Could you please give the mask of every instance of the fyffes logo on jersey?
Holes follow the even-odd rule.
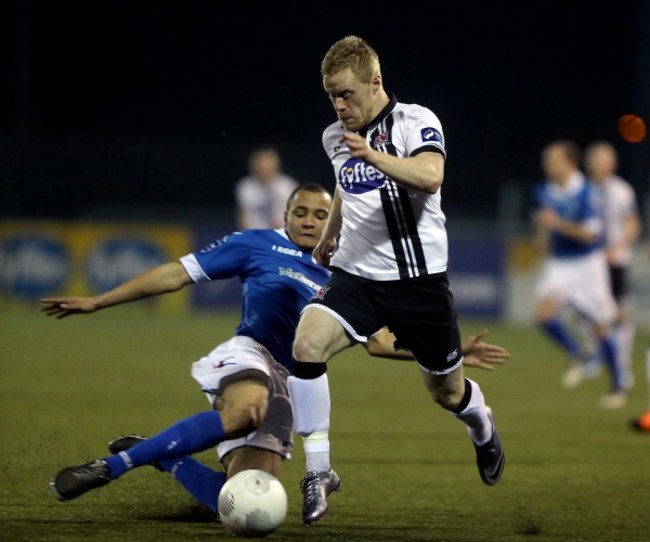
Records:
[[[352,194],[361,194],[382,187],[388,178],[385,174],[373,166],[358,158],[349,158],[342,166],[338,174],[338,182],[340,187],[346,192]]]
[[[144,271],[163,263],[168,260],[163,248],[149,240],[130,237],[123,237],[119,238],[109,238],[98,244],[89,254],[86,263],[86,269],[88,280],[93,290],[99,292],[108,290]]]
[[[72,271],[72,261],[66,246],[58,240],[40,235],[20,235],[7,238],[0,243],[0,289],[10,294],[25,298],[37,298],[43,295],[55,293],[63,288]]]

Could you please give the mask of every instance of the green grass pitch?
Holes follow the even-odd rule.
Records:
[[[343,481],[343,492],[331,496],[329,515],[309,529],[301,524],[299,483],[305,459],[298,439],[293,460],[286,463],[282,479],[289,496],[289,513],[285,524],[272,536],[272,540],[355,541],[650,541],[650,435],[634,434],[627,421],[647,408],[647,390],[642,364],[643,337],[638,338],[636,357],[637,386],[629,404],[619,411],[601,411],[597,401],[607,384],[604,375],[569,392],[559,385],[563,356],[534,329],[490,324],[489,340],[508,346],[513,356],[509,364],[492,373],[469,368],[468,374],[479,382],[495,416],[508,458],[503,479],[495,488],[481,484],[474,462],[474,452],[463,426],[429,400],[413,363],[369,358],[359,346],[331,360],[329,371],[333,400],[331,440],[333,463]],[[121,307],[93,315],[72,317],[61,321],[47,318],[33,308],[6,306],[0,309],[0,540],[15,541],[137,540],[142,541],[231,540],[231,536],[170,477],[147,467],[128,474],[120,480],[69,503],[58,503],[49,492],[48,481],[61,467],[106,455],[106,441],[128,431],[149,435],[208,406],[189,374],[189,365],[233,332],[236,314],[159,315],[142,306]],[[198,458],[217,468],[213,450],[199,454]],[[481,329],[481,322],[463,322],[464,334]]]

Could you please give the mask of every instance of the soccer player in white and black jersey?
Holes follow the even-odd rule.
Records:
[[[610,276],[610,284],[617,306],[617,315],[613,329],[618,350],[624,388],[631,389],[633,385],[632,359],[635,330],[635,323],[630,313],[632,300],[628,287],[628,270],[633,258],[633,249],[641,234],[641,223],[635,191],[629,182],[617,175],[618,157],[616,149],[607,141],[596,141],[589,145],[585,152],[585,168],[589,177],[600,190],[602,201],[605,250]]]
[[[356,343],[365,343],[387,325],[395,336],[395,346],[410,351],[417,361],[427,389],[435,401],[465,423],[476,450],[479,472],[486,485],[497,484],[502,474],[505,458],[490,410],[477,383],[464,377],[460,336],[452,297],[447,280],[447,240],[441,203],[440,189],[443,181],[446,152],[441,123],[433,112],[419,105],[401,103],[384,90],[378,55],[368,43],[356,36],[348,36],[335,43],[326,54],[320,66],[324,87],[339,119],[324,131],[323,144],[334,168],[337,183],[333,205],[320,242],[313,253],[316,259],[332,270],[331,279],[303,310],[294,341],[295,377],[299,380],[315,380],[325,376],[327,362],[334,354]],[[321,483],[326,487],[329,482],[325,475]]]

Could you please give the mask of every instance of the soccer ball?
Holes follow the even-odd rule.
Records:
[[[221,489],[218,500],[218,510],[221,521],[228,529],[236,535],[246,537],[263,537],[275,531],[285,519],[287,511],[287,495],[285,489],[279,480],[265,471],[254,469],[248,469],[240,472],[227,480]]]

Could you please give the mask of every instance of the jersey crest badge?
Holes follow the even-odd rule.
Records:
[[[441,132],[436,129],[431,127],[421,129],[421,137],[423,142],[430,142],[443,143],[443,138]]]
[[[389,143],[389,137],[387,132],[381,132],[375,137],[374,141],[374,145],[377,146],[384,145],[388,143]]]

